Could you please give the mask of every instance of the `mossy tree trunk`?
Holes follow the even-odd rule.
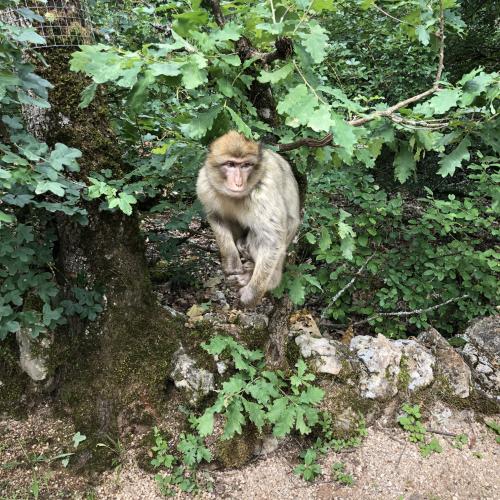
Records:
[[[156,392],[157,400],[161,400],[161,392],[171,356],[179,336],[170,319],[155,300],[150,281],[137,217],[99,209],[99,202],[83,202],[88,213],[90,224],[83,226],[63,214],[55,217],[58,239],[55,249],[56,275],[64,295],[70,296],[73,286],[102,289],[105,309],[96,322],[88,322],[74,317],[56,333],[50,356],[50,364],[54,378],[53,392],[57,405],[74,419],[76,429],[92,437],[89,443],[101,440],[103,434],[116,435],[120,415],[131,402]],[[80,171],[74,175],[74,180],[88,184],[88,176],[105,168],[111,170],[114,178],[120,178],[124,172],[116,138],[110,126],[106,99],[99,95],[87,109],[78,109],[82,91],[88,83],[85,78],[70,71],[69,60],[74,48],[46,48],[43,53],[47,64],[38,68],[38,73],[54,85],[49,96],[51,107],[45,116],[33,115],[27,119],[33,124],[32,131],[50,145],[60,142],[81,150],[83,154],[79,161]],[[150,357],[159,353],[159,344],[166,348],[158,356],[156,365]],[[150,400],[144,406],[155,406],[154,402]],[[148,376],[141,383],[140,375]]]

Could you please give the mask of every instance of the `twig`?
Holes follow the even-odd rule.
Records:
[[[395,468],[397,469],[399,466],[403,455],[408,445],[408,441],[406,441],[402,450],[400,454]]]
[[[450,299],[444,302],[425,308],[418,309],[409,311],[387,312],[381,312],[377,313],[369,318],[353,323],[353,326],[358,326],[369,322],[379,317],[383,316],[388,317],[388,316],[395,317],[405,317],[428,312],[457,301],[469,297],[468,293],[464,295]]]
[[[325,308],[325,309],[331,306],[350,288],[354,283],[359,275],[362,273],[366,266],[372,259],[375,256],[376,252],[374,252],[363,264],[354,275],[350,281],[340,290],[339,290]]]
[[[396,17],[384,10],[376,4],[374,2],[373,7],[374,7],[380,12],[384,15],[400,23],[405,24],[412,26],[414,26],[414,25]]]
[[[377,110],[366,116],[354,119],[347,122],[350,125],[355,127],[360,126],[381,117],[391,118],[397,110],[406,107],[431,95],[440,90],[439,85],[444,67],[444,50],[445,46],[444,17],[444,4],[442,0],[440,2],[440,26],[437,35],[440,41],[439,60],[433,85],[425,91],[401,101],[384,110]],[[303,146],[312,147],[323,147],[330,144],[333,139],[333,134],[329,133],[320,139],[303,138],[291,143],[278,145],[279,151],[289,151]]]
[[[457,434],[444,431],[435,430],[427,428],[426,431],[435,434],[437,434],[445,436],[453,437],[457,437]]]

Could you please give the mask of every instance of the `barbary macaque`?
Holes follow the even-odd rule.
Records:
[[[238,285],[241,304],[245,306],[254,306],[266,292],[275,288],[280,284],[287,248],[293,239],[300,222],[300,208],[298,186],[288,162],[275,152],[263,149],[261,144],[247,139],[236,131],[231,131],[212,142],[206,160],[198,175],[197,194],[204,207],[220,251],[223,270],[232,284]]]

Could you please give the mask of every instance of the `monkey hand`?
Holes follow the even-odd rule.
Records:
[[[240,302],[246,307],[252,307],[256,305],[260,297],[258,296],[257,292],[253,286],[248,284],[243,287],[239,290],[240,298]]]

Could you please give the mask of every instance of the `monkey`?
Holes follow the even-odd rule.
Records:
[[[267,292],[280,285],[287,249],[294,237],[300,222],[300,206],[298,185],[288,162],[278,154],[235,131],[230,131],[211,143],[205,162],[199,172],[197,182],[197,195],[203,206],[217,242],[221,257],[222,268],[229,282],[239,287],[240,302],[246,307],[255,306]]]

